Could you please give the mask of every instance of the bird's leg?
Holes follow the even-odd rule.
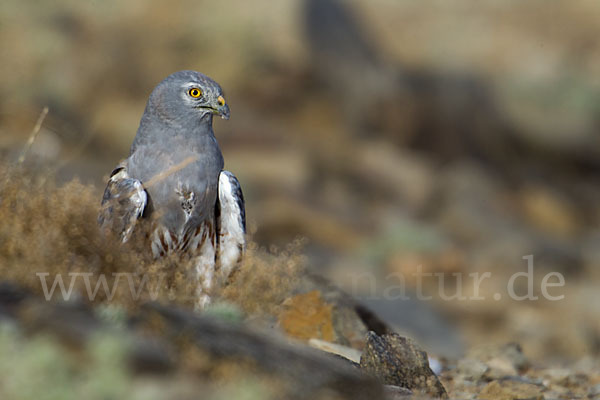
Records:
[[[213,284],[215,265],[215,246],[209,234],[208,237],[202,243],[199,254],[201,254],[194,259],[198,283],[196,291],[196,299],[194,307],[196,311],[202,311],[210,304],[211,300],[210,294]]]

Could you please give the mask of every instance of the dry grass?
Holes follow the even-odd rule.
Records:
[[[85,273],[89,275],[88,288],[81,274],[75,279],[74,292],[84,300],[94,303],[111,302],[131,309],[155,296],[157,300],[189,306],[194,302],[195,281],[189,260],[176,257],[152,260],[143,224],[126,246],[102,235],[96,223],[101,195],[97,188],[73,181],[58,187],[53,179],[40,173],[4,164],[0,180],[0,279],[15,281],[41,295],[44,291],[39,273],[49,274],[45,279],[49,291],[56,276],[61,276],[67,290],[73,273]],[[221,293],[225,299],[238,305],[247,313],[275,313],[276,309],[292,290],[296,278],[301,270],[302,258],[299,252],[302,243],[298,241],[291,244],[283,251],[272,254],[251,244],[245,261]],[[139,299],[132,295],[129,278],[136,292],[141,289]],[[58,285],[53,294],[54,300],[62,297]],[[97,295],[90,298],[90,290],[98,289]],[[108,290],[104,290],[102,279],[106,279]],[[123,273],[129,273],[130,278],[124,275],[117,277]]]
[[[70,273],[91,273],[89,280],[92,289],[96,287],[99,277],[105,275],[109,289],[115,284],[114,273],[131,272],[137,289],[145,278],[147,287],[155,288],[159,284],[158,301],[187,306],[193,305],[194,280],[190,272],[190,262],[174,257],[157,261],[152,259],[143,228],[135,233],[128,244],[122,245],[101,233],[96,222],[101,195],[99,188],[73,181],[59,187],[48,175],[4,164],[0,180],[0,281],[10,280],[25,286],[35,293],[42,295],[44,291],[36,273],[48,273],[48,287],[56,275],[65,276]],[[251,244],[246,258],[221,294],[226,301],[233,303],[249,314],[277,314],[281,303],[289,296],[302,269],[303,258],[300,254],[301,241],[296,241],[282,251],[270,252]],[[282,398],[274,393],[285,393],[296,390],[293,382],[288,382],[261,372],[254,365],[233,360],[216,360],[182,336],[175,346],[179,355],[180,369],[185,377],[194,377],[194,384],[208,390],[207,398],[239,398],[243,392],[245,398]],[[140,303],[149,299],[150,293],[143,291],[139,299],[132,298],[127,283],[119,282],[113,298],[108,298],[102,289],[92,301],[87,297],[85,283],[80,277],[74,285],[74,291],[83,300],[96,305],[110,304],[134,313]],[[118,389],[125,393],[135,392],[136,387],[128,381],[127,385],[121,385]],[[59,389],[63,391],[74,385],[68,382],[69,376],[59,383]],[[159,389],[164,391],[178,385],[163,381]],[[164,334],[162,323],[158,321],[154,334]],[[53,301],[61,298],[60,289],[55,290]],[[14,390],[23,391],[21,385]],[[43,374],[52,375],[44,369]]]
[[[0,273],[2,278],[19,282],[37,293],[43,292],[38,273],[49,273],[48,282],[51,283],[54,276],[61,275],[67,285],[69,273],[92,273],[91,282],[95,288],[95,279],[102,274],[111,278],[113,272],[139,272],[149,265],[149,260],[140,253],[127,251],[101,235],[96,223],[99,206],[100,193],[96,188],[73,181],[59,187],[49,177],[19,168],[13,168],[5,165],[0,180],[0,218],[4,222],[0,227]],[[83,293],[83,280],[77,279],[76,292]],[[97,301],[102,301],[102,290]]]
[[[304,270],[305,259],[300,252],[305,242],[301,239],[297,239],[280,252],[276,250],[268,252],[263,249],[257,249],[254,243],[250,245],[243,263],[237,271],[232,275],[229,284],[225,286],[222,295],[224,299],[238,305],[248,314],[257,314],[278,315],[282,303],[294,292],[294,288],[298,287],[297,282]]]

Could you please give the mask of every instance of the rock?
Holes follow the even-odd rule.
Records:
[[[407,399],[411,397],[413,393],[411,390],[397,386],[391,385],[384,385],[384,392],[386,400],[400,400]]]
[[[488,367],[497,369],[495,373],[507,375],[515,375],[519,372],[525,371],[529,366],[529,362],[523,353],[520,344],[512,342],[501,346],[482,346],[472,349],[469,353],[469,357],[484,362]]]
[[[33,298],[22,303],[16,315],[20,325],[27,332],[31,334],[43,333],[53,335],[69,346],[80,347],[84,345],[94,333],[104,333],[108,330],[86,304],[75,301],[60,303],[54,303],[42,301]]]
[[[26,334],[33,335],[44,334],[58,338],[62,344],[70,348],[82,350],[93,339],[97,337],[114,335],[122,338],[129,338],[130,333],[116,328],[112,325],[104,323],[90,307],[85,304],[74,301],[59,303],[42,301],[31,293],[15,285],[2,282],[0,286],[0,316],[8,310],[7,316]],[[172,371],[174,367],[169,345],[159,338],[150,339],[142,337],[136,337],[129,348],[126,356],[128,364],[134,373],[145,374],[150,373],[154,374]]]
[[[90,305],[79,302],[49,302],[34,294],[29,294],[18,287],[0,283],[0,324],[10,322],[25,340],[40,333],[58,338],[57,345],[84,353],[97,338],[117,338],[123,341],[123,347],[117,349],[133,376],[151,374],[159,378],[182,374],[195,376],[198,385],[214,385],[223,384],[238,387],[237,379],[265,380],[277,387],[278,398],[310,399],[319,398],[369,399],[373,400],[384,399],[383,387],[379,382],[361,371],[358,365],[345,358],[298,344],[290,343],[282,337],[271,332],[259,331],[241,322],[233,323],[213,315],[199,314],[172,305],[144,304],[134,311],[123,325],[114,325],[98,317]]]
[[[278,318],[280,325],[286,319],[290,322],[289,326],[298,328],[303,324],[302,320],[313,319],[320,315],[319,320],[322,324],[322,328],[318,331],[310,328],[311,334],[308,338],[295,335],[298,339],[306,339],[315,338],[332,342],[362,351],[365,345],[364,339],[368,331],[373,331],[381,335],[393,330],[384,322],[367,306],[344,291],[327,279],[313,274],[307,274],[299,280],[296,290],[301,294],[284,301],[283,309]],[[290,306],[297,304],[300,298],[308,304],[306,308],[292,307],[300,320],[292,322],[289,317]],[[333,324],[333,341],[322,334],[327,333],[329,323]]]
[[[478,381],[488,372],[489,368],[486,364],[478,360],[470,358],[460,359],[457,366],[457,371],[462,377],[464,379],[472,381]]]
[[[338,355],[347,359],[357,364],[360,362],[361,352],[355,349],[345,346],[313,338],[311,338],[308,342],[310,346],[326,352]]]
[[[308,341],[309,339],[314,338],[330,342],[334,340],[334,330],[332,318],[332,310],[333,306],[323,301],[319,292],[315,290],[307,293],[299,294],[286,300],[283,304],[284,309],[279,316],[279,323],[284,332],[288,335],[296,338]]]
[[[563,379],[558,382],[557,383],[565,387],[570,389],[574,389],[584,387],[589,384],[589,378],[587,374],[581,373],[571,373]]]
[[[253,373],[264,374],[275,379],[285,386],[289,397],[293,393],[300,398],[314,398],[325,391],[349,399],[383,399],[382,387],[373,379],[352,366],[350,362],[306,346],[288,343],[281,338],[274,335],[255,331],[241,324],[233,324],[173,307],[152,303],[143,305],[138,328],[144,330],[159,326],[162,336],[174,342],[184,342],[184,348],[180,348],[181,353],[198,352],[203,367],[210,367],[224,362],[242,366],[249,364]]]
[[[552,382],[559,382],[567,378],[569,375],[571,373],[569,369],[563,368],[552,368],[544,371],[544,375]]]
[[[514,366],[512,362],[508,359],[504,357],[498,357],[490,360],[487,363],[488,370],[485,375],[488,378],[492,380],[519,375],[518,374],[517,370]]]
[[[172,348],[165,342],[157,338],[153,340],[145,338],[138,338],[135,343],[129,355],[129,366],[135,374],[151,374],[156,375],[166,373],[172,371],[175,367],[174,360],[172,356]]]
[[[367,344],[360,361],[360,366],[362,370],[376,377],[386,385],[394,385],[410,389],[419,393],[439,398],[448,398],[444,387],[430,368],[427,355],[413,340],[401,336],[395,333],[391,333],[380,336],[370,331],[367,335]]]
[[[16,308],[27,298],[30,296],[30,293],[22,288],[8,282],[0,282],[0,315],[13,316]]]
[[[509,380],[501,381],[495,381],[491,382],[484,387],[479,394],[478,398],[484,400],[488,399],[491,400],[543,400],[542,388],[533,384]]]

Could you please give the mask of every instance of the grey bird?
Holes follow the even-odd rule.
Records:
[[[221,87],[212,79],[197,71],[179,71],[167,77],[153,89],[148,101],[128,157],[113,170],[104,193],[99,221],[102,230],[113,232],[124,243],[130,238],[139,219],[151,220],[150,245],[155,258],[174,253],[192,256],[198,281],[196,303],[196,308],[201,309],[210,303],[210,292],[216,281],[226,279],[242,258],[245,248],[245,205],[240,185],[233,173],[223,170],[224,160],[212,128],[213,115],[229,118],[230,110],[225,101]]]

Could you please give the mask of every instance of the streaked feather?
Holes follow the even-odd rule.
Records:
[[[101,205],[101,211],[98,220],[102,230],[109,231],[120,236],[122,242],[126,242],[130,237],[136,224],[138,219],[142,216],[147,205],[148,197],[142,183],[138,180],[130,178],[124,164],[120,164],[112,173],[104,193]]]

